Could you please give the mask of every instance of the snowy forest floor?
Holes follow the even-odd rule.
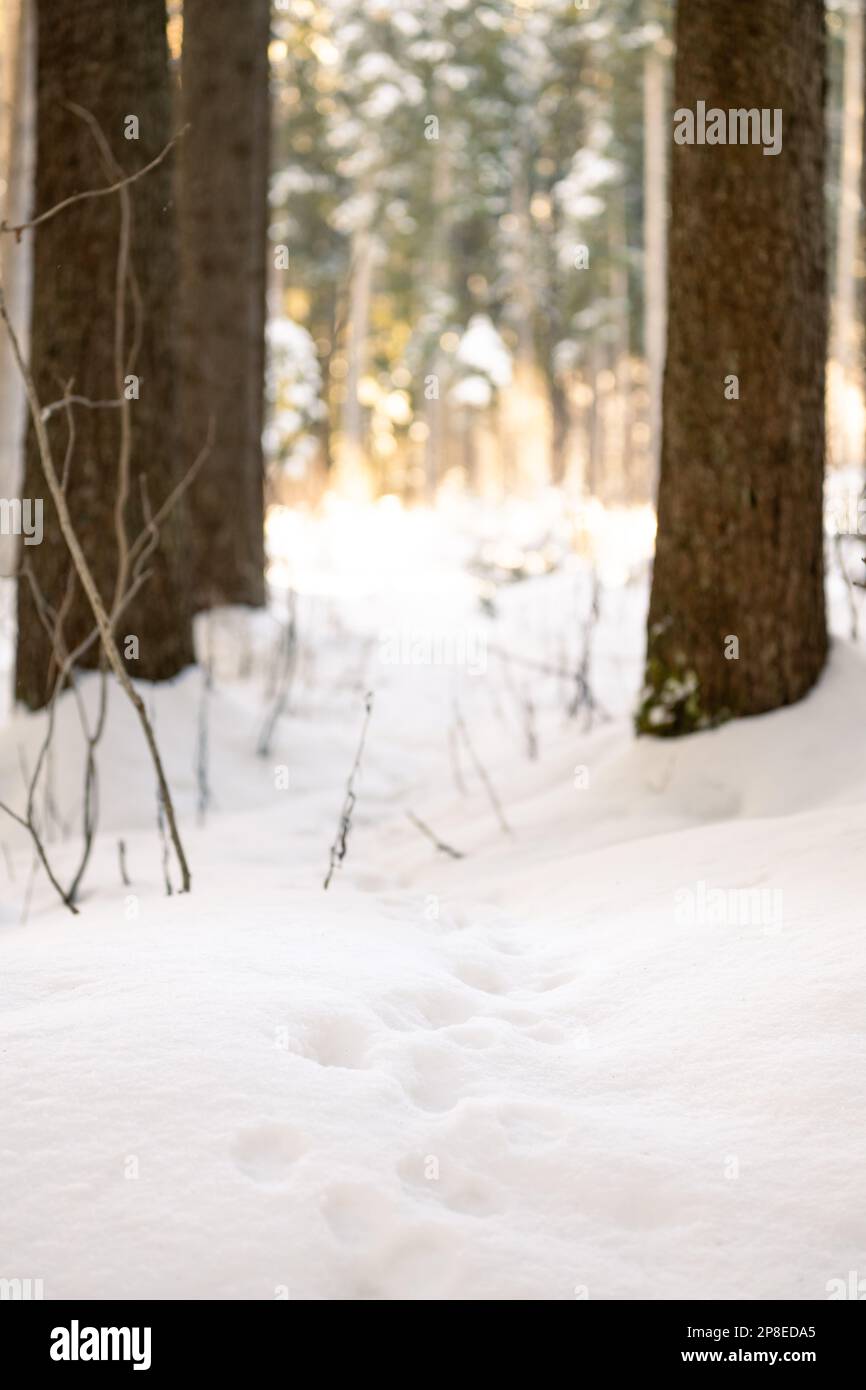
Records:
[[[59,907],[39,875],[25,913],[32,854],[12,821],[0,822],[0,982],[3,1124],[0,1139],[0,1277],[43,1278],[46,1298],[817,1298],[864,1261],[866,1221],[862,1206],[866,856],[866,744],[862,730],[866,652],[837,638],[825,678],[801,706],[677,742],[634,740],[630,718],[640,679],[648,565],[610,538],[590,678],[607,718],[567,714],[574,683],[524,663],[575,669],[590,599],[588,568],[574,558],[550,574],[499,587],[484,609],[466,557],[474,544],[433,514],[380,507],[334,510],[319,524],[284,516],[275,614],[222,613],[198,632],[215,672],[203,725],[201,670],[149,693],[194,876],[190,896],[165,896],[153,779],[138,730],[116,689],[100,760],[100,832],[78,919]],[[65,874],[75,861],[82,778],[77,711],[64,698],[51,774],[57,816],[48,849]],[[298,659],[290,699],[267,758],[255,755],[279,648],[279,583],[297,584]],[[11,711],[0,731],[0,786],[20,807],[43,723]],[[326,893],[322,885],[370,690],[375,692],[346,858]],[[509,825],[505,831],[455,720],[455,707]],[[418,817],[464,858],[438,852],[406,815]],[[201,817],[199,764],[206,765],[211,804]],[[121,883],[117,846],[122,836],[131,886]]]

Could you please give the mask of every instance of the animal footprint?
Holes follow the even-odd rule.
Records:
[[[300,1132],[289,1127],[278,1125],[267,1125],[244,1130],[236,1138],[233,1149],[234,1162],[241,1173],[252,1181],[265,1185],[281,1184],[288,1181],[293,1164],[308,1149],[308,1141]]]
[[[398,1165],[397,1170],[404,1183],[416,1193],[421,1193],[432,1201],[460,1214],[481,1217],[490,1216],[501,1208],[491,1181],[446,1159],[431,1166],[429,1157],[416,1154],[406,1156]]]
[[[333,1185],[324,1192],[321,1198],[321,1211],[334,1235],[340,1240],[349,1244],[360,1244],[380,1240],[396,1224],[392,1207],[373,1187],[361,1184],[344,1183]]]
[[[485,993],[497,995],[505,992],[507,988],[496,968],[483,961],[475,960],[468,960],[458,964],[454,971],[455,977],[467,986]]]

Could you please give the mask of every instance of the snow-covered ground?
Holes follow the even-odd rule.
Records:
[[[337,506],[318,524],[287,514],[273,518],[275,616],[225,613],[198,634],[215,667],[204,720],[202,672],[149,692],[194,874],[192,895],[165,897],[152,776],[137,729],[115,690],[100,760],[101,832],[77,919],[56,904],[13,822],[0,821],[0,1021],[3,1103],[0,1155],[0,1277],[43,1279],[46,1298],[826,1298],[828,1281],[866,1270],[862,1107],[866,1066],[866,743],[862,731],[865,649],[838,639],[820,687],[799,707],[676,742],[633,740],[629,717],[639,682],[646,593],[645,518],[605,518],[599,623],[592,637],[591,683],[603,713],[567,712],[575,683],[545,668],[573,671],[581,654],[591,589],[585,560],[558,565],[561,537],[538,515],[499,538],[493,518],[474,573],[465,565],[471,545],[450,518],[388,504],[358,512]],[[49,851],[65,875],[75,861],[81,756],[73,702],[59,710]],[[300,647],[289,704],[265,758],[254,751],[269,708],[285,585],[296,587]],[[0,787],[19,807],[42,723],[11,714],[0,734]],[[327,892],[321,888],[360,734],[366,690],[375,692],[346,857]],[[206,764],[211,804],[199,815],[200,764]],[[833,590],[839,631],[848,631],[844,595]],[[438,851],[408,814],[462,856]],[[120,880],[117,839],[123,838],[130,886]],[[509,567],[538,576],[494,586]]]

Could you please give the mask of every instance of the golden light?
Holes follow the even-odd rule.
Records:
[[[384,411],[394,423],[402,425],[408,424],[412,417],[411,401],[404,391],[392,391],[386,395],[382,404]]]
[[[373,437],[374,450],[381,458],[389,458],[393,456],[397,448],[396,442],[392,434],[384,432],[377,432]]]
[[[359,380],[356,393],[359,403],[370,408],[378,404],[381,394],[381,389],[376,379],[370,376],[364,376]]]
[[[332,41],[322,34],[316,34],[310,40],[310,47],[318,61],[325,66],[335,66],[339,59],[339,51]]]
[[[294,320],[300,322],[306,319],[310,310],[310,295],[300,287],[291,287],[285,292],[284,301],[288,316]]]
[[[170,55],[173,60],[179,59],[182,51],[183,25],[182,15],[175,14],[168,19],[166,27],[166,37]]]

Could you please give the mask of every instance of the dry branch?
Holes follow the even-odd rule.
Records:
[[[506,834],[511,835],[513,832],[505,816],[500,800],[471,740],[468,729],[459,708],[455,708],[454,721],[454,726],[459,733],[469,754],[477,774],[483,785],[502,829]]]
[[[406,811],[407,818],[434,846],[437,850],[456,860],[465,858],[464,852],[459,851],[440,839],[431,828],[411,811]]]
[[[60,528],[80,581],[91,607],[107,661],[133,707],[139,720],[153,763],[171,839],[181,871],[182,891],[190,891],[191,877],[176,819],[170,792],[151,724],[144,705],[127,672],[113,635],[112,623],[80,543],[70,515],[65,493],[56,469],[41,406],[30,369],[24,361],[17,335],[9,317],[2,285],[0,285],[0,316],[4,321],[18,369],[23,379],[42,468],[57,514]]]
[[[70,196],[30,221],[14,225],[7,224],[4,220],[0,225],[0,233],[12,233],[19,239],[24,231],[33,229],[51,219],[69,207],[82,201],[114,194],[136,182],[161,164],[173,147],[186,132],[190,126],[186,125],[177,132],[155,158],[140,169],[103,188],[87,190]],[[76,110],[74,103],[67,103],[69,109]]]
[[[354,789],[354,783],[359,770],[373,705],[373,694],[369,691],[365,698],[365,716],[354,763],[348,779],[346,793],[335,839],[330,851],[329,865],[323,886],[327,891],[336,868],[345,858],[348,846],[348,838],[351,828],[351,820],[356,800]]]

